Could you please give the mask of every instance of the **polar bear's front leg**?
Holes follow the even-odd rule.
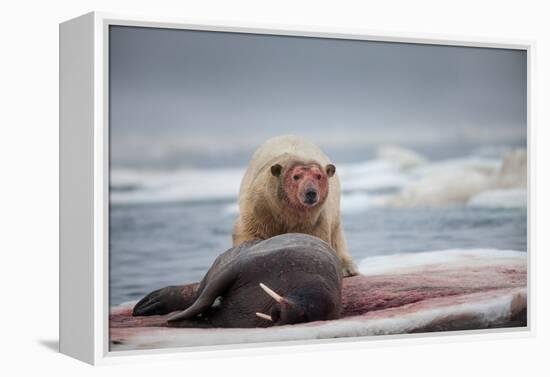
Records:
[[[342,271],[344,277],[348,277],[360,274],[356,265],[348,251],[344,233],[343,230],[339,224],[333,233],[331,240],[331,246],[333,247],[341,261],[342,265]]]
[[[263,240],[270,237],[264,237],[260,234],[258,232],[253,226],[246,226],[240,216],[236,222],[234,226],[232,236],[233,246],[235,247],[240,245],[246,242],[251,241]]]
[[[255,238],[253,234],[249,234],[243,229],[242,222],[241,218],[239,217],[235,223],[232,236],[233,246],[237,246],[247,241],[251,240]]]

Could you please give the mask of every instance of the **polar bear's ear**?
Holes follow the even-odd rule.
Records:
[[[331,177],[335,174],[336,168],[333,164],[328,164],[325,169],[326,173],[328,177]]]
[[[277,177],[281,174],[282,168],[282,166],[280,164],[276,164],[271,166],[271,171],[272,175]]]

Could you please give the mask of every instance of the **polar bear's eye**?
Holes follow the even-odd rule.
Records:
[[[294,175],[293,178],[295,180],[299,180],[300,179],[299,175]]]
[[[319,173],[316,177],[319,181],[322,177]]]

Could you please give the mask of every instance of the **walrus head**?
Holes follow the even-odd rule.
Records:
[[[283,297],[262,283],[260,283],[260,287],[277,302],[272,307],[270,314],[256,312],[257,316],[276,325],[281,325],[301,323],[327,319],[327,313],[334,312],[333,301],[325,290],[319,287],[313,286],[303,287],[289,293]]]
[[[281,192],[287,200],[289,204],[296,208],[301,209],[313,208],[323,203],[328,195],[329,186],[328,179],[335,174],[336,169],[333,164],[327,164],[324,168],[316,163],[299,163],[289,167],[285,172],[280,164],[276,164],[271,167],[271,171],[272,175],[281,178]]]

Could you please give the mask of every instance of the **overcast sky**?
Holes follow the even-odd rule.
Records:
[[[526,55],[523,51],[328,39],[127,27],[110,27],[110,106],[111,152],[114,163],[141,158],[165,160],[182,153],[229,153],[233,150],[250,150],[267,137],[287,133],[301,134],[329,149],[363,145],[371,147],[382,144],[401,144],[419,148],[436,144],[522,144],[526,138]]]

